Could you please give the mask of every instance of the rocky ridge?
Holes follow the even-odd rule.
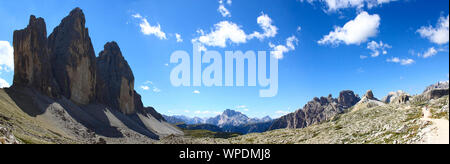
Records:
[[[359,95],[355,95],[353,91],[346,90],[342,91],[337,99],[333,98],[331,94],[327,97],[323,97],[319,98],[315,97],[312,101],[310,101],[301,109],[293,113],[284,116],[274,121],[269,130],[281,129],[286,128],[304,128],[314,124],[329,120],[336,116],[336,115],[344,113],[345,109],[347,109],[351,107],[360,101]]]

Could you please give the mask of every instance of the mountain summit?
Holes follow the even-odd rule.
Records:
[[[81,142],[87,142],[97,135],[110,138],[127,137],[133,136],[137,141],[137,135],[157,139],[161,136],[172,135],[181,135],[182,132],[166,122],[162,116],[153,107],[144,107],[140,96],[134,89],[134,76],[132,70],[123,56],[118,44],[114,41],[106,43],[102,52],[96,57],[86,24],[85,16],[81,8],[74,8],[53,31],[48,38],[44,19],[30,16],[29,24],[25,29],[15,31],[13,40],[14,52],[14,78],[12,88],[5,90],[22,111],[33,117],[42,117],[47,124],[54,125],[52,131],[60,131],[73,136],[67,138],[80,138]]]

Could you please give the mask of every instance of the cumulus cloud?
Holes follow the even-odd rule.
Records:
[[[200,91],[198,90],[194,90],[193,93],[196,94],[200,94]]]
[[[147,19],[143,17],[139,14],[135,14],[131,16],[137,19],[141,19],[139,20],[141,21],[139,25],[141,29],[141,32],[145,35],[153,35],[159,38],[160,39],[167,39],[166,35],[161,29],[161,28],[160,24],[159,24],[155,26],[150,25]]]
[[[445,44],[449,42],[449,14],[446,18],[444,17],[440,17],[436,26],[437,27],[429,26],[424,26],[417,30],[417,31],[421,36],[421,37],[429,39],[432,42],[440,45]]]
[[[207,46],[220,47],[225,48],[227,44],[228,41],[238,44],[241,43],[246,43],[247,39],[247,35],[246,34],[241,28],[241,27],[236,24],[232,22],[227,21],[223,21],[214,25],[214,31],[208,34],[203,34],[205,33],[201,30],[197,31],[203,35],[199,37],[194,39],[193,38],[193,42],[197,42]]]
[[[359,45],[360,44],[367,41],[371,37],[373,37],[377,35],[380,23],[380,19],[379,15],[375,14],[371,15],[364,11],[359,14],[355,19],[348,22],[342,27],[335,27],[334,31],[332,31],[327,35],[322,38],[318,43],[321,44],[329,44],[338,45],[343,42],[348,45],[353,44]]]
[[[371,55],[372,57],[376,57],[380,55],[380,53],[384,55],[388,54],[387,49],[389,49],[393,47],[388,44],[384,43],[381,41],[377,43],[378,42],[372,41],[368,43],[367,48],[368,49],[372,51]]]
[[[389,59],[387,59],[387,62],[398,63],[405,66],[406,65],[410,65],[416,62],[412,59],[407,58],[405,59],[401,59],[397,57],[393,57]]]
[[[277,34],[278,28],[272,24],[272,19],[266,14],[262,13],[262,15],[257,18],[257,22],[262,29],[264,33],[256,32],[251,33],[253,34],[248,34],[238,25],[232,22],[228,21],[222,21],[214,25],[213,29],[210,33],[206,33],[200,29],[196,32],[201,35],[196,38],[192,39],[192,43],[198,43],[201,50],[206,50],[205,46],[218,47],[225,48],[228,43],[237,44],[245,43],[249,40],[256,38],[261,39],[273,37]]]
[[[333,12],[337,11],[341,9],[350,8],[356,8],[359,10],[363,9],[365,7],[370,8],[368,9],[375,7],[383,5],[381,4],[386,4],[397,0],[299,0],[302,2],[306,1],[312,4],[315,2],[321,3],[326,5],[328,13],[329,12]]]
[[[269,47],[273,49],[272,50],[271,54],[277,59],[282,59],[284,57],[284,53],[286,53],[290,51],[295,50],[295,46],[298,45],[298,39],[294,36],[292,36],[286,39],[286,45],[275,45],[271,43],[269,43]]]
[[[176,41],[179,42],[183,42],[183,39],[182,39],[180,34],[176,33],[175,35],[176,37]]]
[[[261,40],[265,38],[270,38],[276,36],[278,29],[277,27],[272,24],[273,22],[271,18],[266,14],[262,13],[262,15],[257,18],[257,22],[264,32],[262,33],[258,32],[254,32],[254,33],[249,35],[249,39],[257,38]]]
[[[0,41],[0,67],[3,66],[2,70],[4,70],[8,72],[14,69],[14,59],[13,54],[14,50],[10,43],[7,41]]]
[[[1,78],[0,79],[0,88],[5,88],[10,87],[10,84],[5,80]]]

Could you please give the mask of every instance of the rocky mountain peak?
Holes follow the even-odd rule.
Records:
[[[13,39],[14,55],[14,75],[13,86],[28,87],[36,89],[49,97],[57,97],[58,89],[57,85],[53,78],[52,67],[50,60],[47,35],[46,24],[43,18],[37,18],[33,15],[30,15],[29,24],[25,29],[14,31]]]
[[[449,81],[442,81],[444,82],[439,82],[435,84],[428,86],[423,93],[433,90],[440,89],[449,89]]]
[[[428,87],[425,90],[422,94],[423,95],[424,95],[426,99],[430,100],[432,99],[436,99],[446,95],[449,95],[449,81],[444,81],[446,82],[439,82]]]
[[[61,94],[76,103],[85,105],[95,101],[96,72],[95,53],[89,35],[88,30],[85,26],[85,18],[81,9],[76,8],[66,17],[61,22],[53,31],[49,38],[49,48],[51,52],[51,59],[54,66],[53,73],[61,91]]]
[[[134,78],[133,73],[130,67],[127,62],[124,58],[117,43],[115,42],[109,42],[105,44],[104,49],[96,60],[97,70],[97,77],[96,86],[97,92],[96,96],[98,101],[111,107],[118,109],[122,112],[126,114],[132,114],[136,112],[134,97]]]
[[[366,98],[370,100],[376,100],[376,98],[375,98],[372,90],[368,90],[364,96]]]
[[[343,90],[345,91],[341,91],[338,98],[338,104],[340,104],[345,107],[350,107],[354,105],[360,101],[360,97],[353,92],[354,91],[348,90]]]
[[[242,113],[234,110],[228,109],[226,109],[223,113],[222,115],[230,117],[237,116],[238,115],[242,115]]]

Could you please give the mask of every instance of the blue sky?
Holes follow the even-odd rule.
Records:
[[[82,8],[86,16],[86,22],[97,55],[102,49],[105,42],[117,41],[135,76],[135,88],[143,97],[144,105],[153,106],[160,112],[169,115],[181,115],[205,117],[214,115],[226,109],[235,109],[253,117],[262,117],[267,115],[277,117],[300,108],[313,97],[326,96],[331,93],[336,97],[341,90],[351,89],[362,96],[366,90],[372,89],[376,97],[382,98],[391,91],[403,90],[412,94],[420,93],[428,85],[441,81],[448,80],[449,68],[448,22],[449,0],[382,0],[343,0],[339,1],[319,0],[188,0],[132,0],[128,1],[114,0],[105,1],[73,0],[18,0],[12,1],[0,0],[0,85],[12,84],[13,72],[11,66],[11,47],[14,30],[26,28],[30,14],[45,18],[48,35],[75,6]],[[232,50],[270,51],[277,47],[285,50],[283,57],[279,59],[279,88],[277,96],[269,98],[259,98],[259,87],[173,87],[170,82],[170,72],[177,65],[169,64],[170,55],[177,50],[184,50],[192,54],[192,43],[196,40],[202,43],[207,49],[222,52]],[[221,36],[221,30],[233,32]],[[287,44],[287,38],[291,38],[291,45]],[[227,26],[215,28],[220,23]],[[216,34],[221,37],[210,37]]]

